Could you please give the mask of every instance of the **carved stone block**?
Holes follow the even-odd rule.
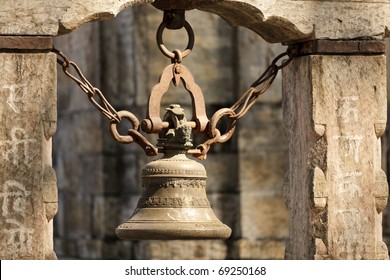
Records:
[[[219,153],[210,153],[207,157],[207,159],[201,162],[204,165],[207,172],[207,193],[229,193],[237,191],[239,184],[238,179],[239,175],[238,168],[238,156],[232,153],[228,154],[228,153],[223,154]]]
[[[205,260],[225,259],[227,255],[227,245],[222,241],[202,240],[204,241],[143,241],[136,244],[136,255],[138,259],[167,260],[185,260],[189,259],[194,260],[206,259]]]
[[[55,58],[54,54],[22,54],[0,53],[0,108],[0,201],[1,205],[0,224],[0,259],[51,259],[55,258],[52,239],[52,219],[57,210],[57,193],[55,173],[51,166],[51,140],[56,128],[56,81]]]
[[[240,182],[239,184],[241,192],[254,192],[263,193],[266,195],[272,195],[282,196],[284,180],[288,164],[288,151],[269,151],[265,150],[261,152],[247,153],[243,153],[239,155],[239,163]]]
[[[253,240],[260,238],[274,239],[287,238],[288,236],[288,219],[289,215],[282,196],[275,196],[273,195],[269,196],[256,192],[243,192],[240,197],[241,221],[241,236],[246,239]]]
[[[66,236],[71,239],[86,238],[91,236],[91,231],[90,231],[92,223],[92,205],[91,196],[90,196],[81,193],[77,194],[69,194],[63,202],[64,204],[64,208],[67,212],[65,223]]]
[[[295,59],[284,73],[284,96],[285,124],[289,135],[290,149],[290,162],[287,199],[291,215],[290,240],[287,251],[287,258],[346,259],[388,259],[387,249],[382,240],[381,213],[386,204],[388,193],[388,188],[384,173],[381,169],[380,143],[378,139],[383,133],[383,128],[386,121],[386,90],[385,57],[380,55],[366,56],[352,56],[312,55]]]
[[[245,260],[251,259],[255,260],[268,259],[278,260],[279,259],[284,259],[285,243],[284,241],[276,240],[254,240],[240,239],[242,240],[235,241],[232,252],[232,258],[237,259],[247,259]]]
[[[239,127],[238,143],[240,151],[245,154],[250,154],[267,151],[287,151],[287,141],[283,130],[282,119],[282,111],[280,107],[269,106],[264,104],[257,104],[240,120]],[[268,92],[265,94],[273,94]]]

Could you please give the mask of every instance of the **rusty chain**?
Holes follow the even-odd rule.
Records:
[[[156,156],[159,150],[149,142],[140,132],[140,125],[139,121],[135,115],[128,111],[116,111],[108,101],[100,90],[92,85],[85,77],[76,63],[68,59],[64,53],[55,48],[51,49],[57,56],[57,61],[62,67],[63,72],[77,84],[87,95],[90,101],[111,123],[110,128],[112,135],[117,142],[124,143],[130,143],[135,142],[140,145],[148,156]],[[133,128],[129,129],[127,135],[122,135],[118,132],[117,127],[118,125],[124,118],[131,122]],[[71,72],[72,68],[76,72],[77,76],[73,75]]]
[[[229,108],[224,108],[220,109],[214,114],[210,120],[207,133],[208,140],[197,146],[196,152],[193,153],[196,158],[204,159],[212,144],[219,143],[223,143],[229,140],[233,134],[237,124],[237,121],[245,115],[248,111],[256,102],[259,96],[263,94],[270,87],[280,70],[289,64],[296,54],[296,49],[294,46],[290,46],[287,51],[282,53],[275,57],[271,63],[264,72],[239,99],[236,103]],[[218,122],[225,116],[228,116],[229,123],[225,133],[222,135],[217,126]],[[278,65],[279,61],[284,60]]]
[[[213,144],[226,142],[231,138],[235,130],[238,120],[243,117],[256,102],[259,96],[263,94],[270,87],[280,70],[289,64],[296,54],[296,47],[290,46],[287,51],[276,56],[264,72],[238,100],[238,101],[229,108],[223,108],[214,113],[208,123],[205,134],[208,139],[194,149],[187,151],[198,159],[205,159],[208,151]],[[135,142],[140,145],[148,156],[156,156],[159,150],[149,142],[140,132],[140,123],[136,116],[128,111],[116,111],[108,101],[100,90],[92,85],[85,77],[78,66],[74,62],[69,60],[61,51],[54,48],[51,50],[57,54],[57,61],[62,67],[63,72],[77,84],[87,95],[91,103],[111,122],[110,127],[111,132],[115,140],[121,143],[130,143]],[[185,27],[189,35],[189,42],[184,54],[177,50],[170,52],[166,49],[161,39],[158,39],[158,45],[163,54],[174,60],[176,59],[180,63],[185,56],[188,55],[193,45],[194,40],[191,28],[188,23]],[[129,129],[127,135],[121,135],[116,128],[123,118],[131,122],[133,128]],[[217,126],[219,122],[226,115],[229,121],[225,134],[221,133]],[[160,26],[157,33],[157,38],[161,38],[165,26],[163,22]],[[71,73],[71,68],[75,71],[78,77]]]

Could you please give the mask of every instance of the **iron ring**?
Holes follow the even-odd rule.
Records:
[[[134,142],[134,138],[132,136],[128,135],[121,135],[118,131],[116,126],[120,123],[116,121],[111,121],[110,128],[111,133],[114,139],[119,142],[122,143],[130,143]],[[117,115],[121,121],[122,119],[123,118],[128,119],[132,124],[134,130],[138,130],[140,125],[138,120],[136,116],[130,112],[128,111],[119,111],[118,110]]]
[[[167,25],[167,21],[163,21],[158,28],[156,35],[156,38],[158,47],[163,54],[169,58],[173,59],[177,58],[176,57],[175,53],[168,50],[165,46],[162,38],[163,32]],[[184,23],[184,28],[186,29],[188,36],[188,43],[186,49],[180,54],[182,54],[182,58],[185,58],[191,51],[194,45],[194,39],[195,41],[193,30],[189,23],[186,20]]]
[[[216,137],[218,133],[215,133],[218,131],[217,126],[217,124],[222,117],[226,115],[229,115],[230,117],[234,116],[235,112],[232,109],[228,108],[222,108],[217,111],[210,120],[208,134],[209,132],[210,137],[214,138]],[[230,119],[229,124],[227,130],[225,134],[219,136],[217,142],[219,143],[223,143],[229,140],[232,136],[235,130],[236,124],[235,120]]]

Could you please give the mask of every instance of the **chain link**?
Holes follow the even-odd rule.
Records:
[[[287,51],[282,53],[275,57],[271,63],[264,72],[239,99],[236,103],[229,108],[222,108],[215,113],[210,120],[207,135],[208,139],[203,143],[197,146],[198,153],[193,153],[194,156],[200,159],[205,159],[208,152],[212,144],[219,143],[223,143],[229,140],[233,134],[238,120],[243,117],[256,102],[259,96],[266,92],[272,84],[280,70],[287,66],[296,55],[296,49],[294,46],[290,46]],[[228,116],[229,123],[225,133],[222,135],[217,126],[218,122],[222,119],[223,116]],[[278,64],[282,59],[282,63]]]
[[[135,142],[140,145],[148,156],[156,156],[159,150],[155,147],[139,132],[140,128],[139,121],[135,115],[128,111],[116,111],[108,101],[100,90],[92,85],[84,76],[77,64],[67,58],[66,55],[57,49],[53,48],[52,51],[57,54],[57,61],[62,67],[63,72],[77,84],[87,95],[89,100],[111,123],[110,127],[111,133],[115,140],[121,143],[130,143]],[[128,135],[122,135],[117,131],[117,126],[123,119],[126,119],[132,123],[133,128],[128,130]],[[77,73],[77,77],[71,73],[72,68]]]
[[[107,118],[111,121],[115,121],[119,123],[121,120],[117,112],[107,100],[99,89],[93,86],[85,77],[78,66],[74,62],[69,60],[62,52],[54,48],[53,47],[53,52],[57,54],[57,61],[62,67],[63,72],[77,84],[87,95],[91,103]],[[77,73],[78,77],[74,76],[70,71],[71,68]],[[95,100],[95,96],[100,99],[103,106],[99,104],[99,102]]]

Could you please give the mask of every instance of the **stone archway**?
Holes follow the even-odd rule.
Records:
[[[378,164],[380,151],[376,141],[383,134],[385,119],[385,84],[383,45],[375,39],[382,39],[388,31],[390,10],[388,1],[376,2],[311,1],[279,0],[275,1],[183,1],[184,5],[188,3],[201,10],[218,14],[231,24],[248,27],[271,42],[290,43],[300,41],[332,39],[337,40],[356,40],[344,42],[317,41],[313,44],[304,44],[303,56],[295,61],[285,72],[284,78],[289,98],[285,98],[286,124],[290,131],[291,158],[300,158],[301,165],[295,161],[290,164],[289,180],[291,187],[287,193],[290,208],[298,214],[292,218],[300,228],[292,227],[292,245],[288,258],[388,258],[386,249],[381,239],[380,218],[388,197],[386,179]],[[24,242],[18,247],[21,253],[15,258],[47,258],[51,256],[50,223],[55,211],[56,203],[54,175],[50,166],[50,139],[55,130],[55,76],[51,77],[46,84],[38,83],[44,78],[34,75],[40,69],[48,69],[55,73],[55,58],[50,52],[50,38],[41,38],[43,45],[26,36],[55,36],[69,32],[86,22],[114,17],[121,9],[150,1],[59,1],[53,3],[37,0],[33,1],[5,1],[0,12],[0,34],[9,38],[3,38],[1,47],[4,69],[14,69],[4,74],[8,83],[1,86],[11,95],[15,87],[23,81],[33,81],[24,87],[40,95],[28,95],[21,103],[23,110],[29,113],[29,118],[18,113],[17,107],[3,106],[2,115],[13,113],[14,118],[3,117],[3,145],[11,145],[13,141],[28,141],[24,145],[33,145],[34,155],[14,155],[13,162],[23,160],[25,165],[11,166],[9,157],[3,155],[2,170],[3,197],[7,196],[10,183],[17,180],[24,188],[17,188],[30,196],[23,209],[46,209],[38,213],[34,213],[34,221],[16,220],[22,213],[15,212],[15,216],[3,218],[1,223],[11,225],[10,230],[3,235],[2,244],[8,244],[13,237],[11,233],[23,228]],[[344,187],[353,187],[357,190],[368,190],[362,193],[357,192],[357,199],[338,199],[339,192]],[[350,123],[359,119],[365,116],[365,123],[358,128]],[[330,75],[334,73],[343,73],[343,69],[349,69],[353,75]],[[369,114],[372,110],[365,104],[376,104],[377,113]],[[30,157],[41,163],[31,168]],[[355,92],[350,90],[349,83],[356,82]],[[374,152],[363,155],[360,147]],[[11,126],[18,128],[19,134],[12,134]],[[39,106],[28,107],[27,103],[37,104],[37,99]],[[365,205],[369,204],[361,212],[358,205]],[[28,70],[18,75],[20,67]],[[365,87],[366,81],[373,83],[371,87]],[[299,231],[303,229],[305,238],[301,238]],[[342,187],[337,182],[346,178]],[[344,166],[352,168],[340,173]],[[339,86],[338,91],[332,91],[335,85]],[[307,100],[299,99],[307,93]],[[360,95],[360,90],[371,94]],[[355,41],[362,38],[375,40]],[[355,240],[357,235],[365,240]],[[45,72],[45,80],[51,75]],[[5,249],[4,258],[9,258]],[[18,36],[15,40],[8,35]],[[19,129],[18,124],[26,125]]]
[[[259,1],[215,0],[211,1],[205,0],[182,1],[159,0],[153,4],[157,7],[196,9],[217,14],[223,18],[230,24],[234,26],[243,26],[253,30],[269,42],[280,42],[285,43],[297,41],[304,41],[318,39],[342,39],[373,38],[382,39],[388,30],[389,4],[388,0],[374,1],[339,1],[291,0]],[[90,1],[64,0],[51,3],[41,0],[32,1],[5,1],[1,11],[1,20],[0,35],[32,35],[55,36],[68,33],[85,23],[96,20],[103,20],[113,18],[122,10],[128,7],[154,2],[149,0]]]

